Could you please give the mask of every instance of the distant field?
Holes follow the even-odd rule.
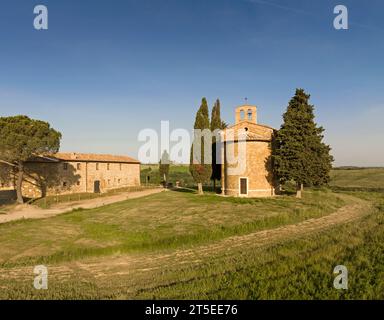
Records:
[[[330,186],[360,188],[384,188],[384,168],[354,168],[352,167],[347,169],[335,169],[331,171],[331,181]],[[174,183],[178,181],[185,186],[194,186],[195,184],[189,172],[189,165],[171,165],[170,169],[169,180],[170,182]],[[143,165],[141,172],[141,181],[143,185],[146,183],[146,177],[150,176],[150,183],[157,184],[161,182],[158,170],[158,165]]]
[[[188,165],[170,165],[169,175],[168,182],[175,184],[178,180],[180,185],[189,187],[195,185],[192,177],[190,174]],[[161,184],[162,178],[159,174],[159,167],[158,163],[153,165],[141,165],[141,184],[144,185],[148,183],[147,178],[149,176],[149,184]]]
[[[384,168],[363,168],[361,169],[344,169],[332,170],[331,175],[331,186],[344,187],[370,188],[384,188]]]

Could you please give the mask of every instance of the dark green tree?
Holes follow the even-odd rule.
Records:
[[[283,116],[283,123],[280,129],[276,134],[274,139],[272,160],[275,175],[281,183],[292,181],[296,182],[297,192],[297,197],[301,198],[304,185],[313,185],[320,186],[329,182],[329,175],[332,165],[333,158],[330,154],[330,147],[322,142],[324,129],[315,123],[314,106],[309,104],[310,95],[306,94],[303,89],[297,89],[295,95],[290,101],[286,111]]]
[[[217,141],[216,132],[225,128],[226,124],[221,120],[220,101],[221,100],[217,99],[213,107],[211,115],[211,130],[213,135],[212,138],[212,171],[211,180],[213,180],[214,191],[215,189],[216,191],[216,182],[217,180],[221,180],[221,164],[217,162]]]
[[[0,159],[12,165],[16,168],[17,180],[16,179],[17,203],[23,203],[22,188],[23,177],[25,172],[24,163],[33,156],[50,154],[58,152],[60,145],[61,133],[51,128],[49,123],[43,121],[30,119],[29,117],[20,115],[19,116],[7,117],[0,117]]]
[[[204,140],[204,134],[203,130],[210,131],[210,126],[208,106],[206,99],[207,98],[203,98],[199,109],[196,115],[194,126],[194,137],[193,144],[191,149],[190,168],[190,172],[193,178],[198,186],[198,193],[203,195],[203,183],[207,182],[210,179],[212,172],[211,142],[207,146]],[[210,155],[205,157],[205,154]]]
[[[160,181],[164,181],[165,184],[165,186],[168,181],[170,165],[170,161],[168,152],[165,150],[164,150],[161,158],[159,164],[159,169]]]

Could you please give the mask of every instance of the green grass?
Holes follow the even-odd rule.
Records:
[[[170,191],[141,198],[129,200],[95,209],[75,211],[47,219],[39,220],[24,220],[0,225],[0,265],[4,267],[43,263],[54,263],[110,254],[162,250],[167,250],[215,241],[233,235],[238,235],[300,221],[313,217],[317,217],[330,213],[345,203],[332,193],[316,191],[307,193],[304,200],[300,201],[292,197],[282,197],[278,199],[247,199],[225,198],[215,195],[198,196],[193,193]]]
[[[170,165],[169,175],[168,182],[175,184],[178,180],[181,186],[190,187],[195,186],[195,183],[189,171],[189,165]],[[159,166],[156,164],[152,165],[141,165],[141,184],[144,185],[147,183],[147,176],[151,177],[148,183],[157,185],[161,183],[162,179],[159,174]]]
[[[65,299],[204,299],[384,299],[384,202],[381,193],[350,193],[375,203],[374,211],[360,220],[342,225],[301,238],[263,247],[242,246],[236,247],[225,253],[213,254],[198,262],[192,257],[184,263],[167,262],[166,269],[159,261],[159,268],[154,268],[149,272],[123,273],[124,265],[109,270],[108,257],[102,258],[106,263],[97,277],[87,269],[79,268],[76,263],[68,263],[61,265],[64,273],[60,273],[50,276],[49,289],[45,291],[33,290],[28,275],[17,279],[0,278],[0,287],[8,289],[0,291],[0,298]],[[349,273],[349,289],[345,291],[333,289],[334,267],[340,264],[347,266]],[[149,257],[142,253],[130,256],[144,262]],[[71,276],[66,275],[67,269],[71,271]],[[237,202],[227,201],[233,205]],[[130,261],[128,256],[125,261]]]
[[[134,298],[201,299],[207,298],[212,299],[384,299],[384,200],[381,194],[373,193],[353,193],[353,195],[372,201],[376,204],[375,212],[359,221],[335,227],[331,230],[302,239],[295,240],[261,249],[251,249],[209,260],[197,266],[187,267],[177,271],[172,270],[162,276],[162,284],[155,286],[149,286],[137,292]],[[349,274],[349,289],[340,291],[333,288],[333,268],[339,264],[347,266]]]
[[[384,299],[384,198],[382,192],[372,192],[384,186],[384,169],[333,170],[331,187],[339,192],[324,190],[306,190],[303,199],[299,200],[291,196],[257,199],[221,197],[210,193],[200,196],[187,190],[170,191],[141,198],[129,200],[95,209],[79,210],[46,219],[17,221],[0,225],[0,299],[153,299],[379,299]],[[171,256],[177,252],[187,252],[199,245],[214,245],[231,236],[247,234],[323,216],[333,212],[345,204],[342,198],[344,192],[371,202],[374,206],[373,211],[360,220],[340,225],[299,238],[272,243],[264,246],[241,245],[204,256]],[[37,291],[32,288],[32,266],[45,263],[50,270],[48,291]],[[333,268],[340,264],[347,266],[349,273],[349,288],[346,292],[333,289]],[[188,166],[174,166],[171,171],[178,180],[189,177]],[[153,166],[152,174],[156,174],[157,166]],[[367,190],[357,192],[351,190]]]
[[[382,189],[384,192],[384,168],[359,168],[357,169],[339,169],[331,171],[331,181],[330,185],[333,187],[345,188],[366,189]]]

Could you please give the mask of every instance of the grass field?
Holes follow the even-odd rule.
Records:
[[[195,184],[192,177],[189,172],[189,165],[171,165],[170,167],[168,180],[175,185],[177,180],[181,186],[190,187],[194,186]],[[162,179],[159,174],[159,164],[154,164],[152,165],[142,165],[141,172],[141,184],[144,185],[148,183],[157,185],[161,183]],[[148,180],[149,176],[149,181]]]
[[[288,195],[270,199],[245,199],[222,197],[209,193],[198,197],[194,192],[183,189],[179,191],[168,191],[146,197],[124,201],[96,209],[79,210],[42,220],[23,220],[0,225],[0,298],[33,299],[142,299],[154,298],[175,299],[296,299],[384,299],[384,193],[376,191],[353,191],[307,190],[302,201]],[[384,185],[384,169],[367,169],[363,170],[334,170],[332,185],[342,188],[354,187],[381,189]],[[320,225],[315,228],[310,224],[327,218],[346,205],[360,214],[354,219],[332,225]],[[49,290],[40,291],[33,289],[33,265],[45,264],[49,271]],[[333,267],[341,264],[347,266],[349,273],[349,290],[340,291],[333,288]],[[294,230],[307,227],[309,232],[296,234]]]
[[[154,250],[166,250],[193,245],[220,239],[231,235],[240,234],[300,221],[329,213],[342,206],[344,202],[332,193],[310,192],[302,202],[288,196],[277,199],[245,199],[223,198],[212,194],[201,197],[189,192],[170,191],[138,199],[129,200],[90,210],[80,210],[43,220],[26,220],[0,225],[0,266],[14,266],[67,261],[97,255],[136,252]]]
[[[340,169],[331,171],[331,181],[330,185],[333,186],[351,188],[380,188],[384,190],[384,168],[362,168],[358,169]]]

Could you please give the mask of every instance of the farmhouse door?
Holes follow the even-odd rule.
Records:
[[[240,194],[243,195],[247,195],[248,191],[247,189],[248,185],[247,180],[249,179],[245,178],[240,178]]]
[[[100,193],[100,182],[101,181],[98,180],[94,181],[94,193]]]

